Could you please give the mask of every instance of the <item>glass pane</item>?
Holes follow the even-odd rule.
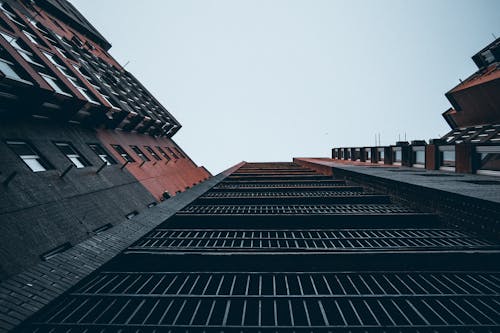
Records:
[[[84,168],[85,166],[80,160],[78,155],[68,155],[67,157],[69,158],[74,165],[78,168]]]
[[[63,94],[67,94],[58,84],[58,82],[53,78],[49,76],[43,75],[41,75],[44,80],[57,92]]]
[[[455,151],[442,151],[441,154],[441,166],[448,167],[454,167],[455,165]]]
[[[394,162],[401,162],[402,160],[402,151],[398,149],[393,152],[394,156]]]
[[[0,71],[8,78],[18,80],[22,80],[22,79],[14,70],[10,65],[0,59]]]
[[[34,155],[36,156],[37,154],[27,143],[19,141],[6,141],[7,145],[18,155],[20,156],[25,155]]]
[[[45,171],[46,169],[40,162],[37,158],[39,157],[24,157],[26,156],[22,157],[23,161],[27,164],[30,169],[35,172]]]
[[[425,164],[425,151],[421,150],[417,151],[415,151],[415,163],[418,164]]]
[[[480,169],[487,170],[489,170],[500,171],[500,152],[490,152],[486,153],[481,153],[480,156],[481,160],[480,165]]]
[[[68,155],[78,155],[76,152],[69,144],[65,143],[56,143],[56,145],[60,150],[63,154]]]

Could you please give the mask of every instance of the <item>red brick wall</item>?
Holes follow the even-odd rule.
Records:
[[[137,178],[141,183],[159,201],[164,191],[168,191],[173,196],[178,191],[184,191],[187,187],[191,187],[195,184],[208,178],[212,175],[203,167],[199,167],[188,157],[175,159],[164,147],[178,147],[172,140],[163,137],[157,138],[142,134],[123,132],[108,130],[97,130],[97,136],[103,145],[121,165],[125,163],[124,159],[109,145],[114,144],[122,146],[127,152],[132,157],[137,161],[134,163],[129,163],[125,168]],[[145,163],[141,166],[142,161],[130,147],[130,145],[137,145],[141,150],[151,161]],[[162,159],[158,161],[153,158],[146,150],[143,146],[150,146]],[[166,159],[157,151],[156,146],[160,146],[170,156],[171,160],[167,163]]]

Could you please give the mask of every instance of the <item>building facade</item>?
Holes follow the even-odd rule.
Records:
[[[108,52],[111,45],[68,1],[62,0],[18,1],[0,1],[0,240],[2,247],[0,254],[0,281],[36,264],[51,254],[67,249],[98,232],[121,223],[163,200],[186,190],[211,176],[206,169],[197,166],[172,138],[182,126],[132,74],[125,70]]]
[[[167,220],[129,246],[119,255],[21,325],[18,332],[263,332],[496,332],[500,326],[500,279],[498,242],[443,224],[438,215],[394,202],[390,196],[328,174],[329,167],[321,173],[295,163],[241,163],[210,188]]]
[[[472,56],[472,59],[478,68],[476,72],[445,94],[452,107],[442,114],[451,129],[445,136],[428,141],[422,140],[417,140],[410,142],[398,142],[394,145],[375,147],[337,147],[332,149],[332,158],[339,160],[391,165],[400,165],[431,170],[441,170],[460,173],[495,175],[500,175],[500,37]]]

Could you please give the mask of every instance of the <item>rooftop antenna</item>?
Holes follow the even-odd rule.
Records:
[[[130,62],[131,61],[128,61],[125,63],[126,64],[121,67],[125,68]]]
[[[497,38],[496,36],[493,32],[492,35],[495,41]]]

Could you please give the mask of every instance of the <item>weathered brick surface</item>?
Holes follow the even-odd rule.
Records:
[[[61,253],[48,260],[41,263],[0,283],[0,333],[7,332],[12,329],[51,301],[114,257],[134,242],[158,225],[163,222],[221,181],[235,169],[242,165],[238,165],[226,171],[150,209],[144,211],[130,220],[126,220],[112,228],[92,237]]]

